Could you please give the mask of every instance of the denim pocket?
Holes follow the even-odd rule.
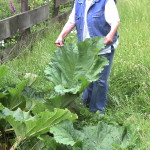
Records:
[[[92,14],[93,19],[94,18],[99,18],[104,15],[104,12],[103,11],[99,11]]]

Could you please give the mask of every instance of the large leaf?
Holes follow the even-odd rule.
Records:
[[[24,88],[27,85],[28,81],[28,80],[28,79],[21,82],[14,88],[7,87],[6,89],[1,89],[1,86],[0,89],[0,103],[4,104],[2,105],[10,109],[15,109],[19,106],[23,104],[25,102],[25,98],[22,94],[22,92]],[[2,79],[1,78],[3,78],[7,73],[8,68],[7,68],[4,66],[0,66],[0,82],[0,84]]]
[[[73,150],[98,150],[109,150],[122,149],[135,148],[135,145],[137,141],[136,130],[135,126],[131,126],[125,127],[109,125],[101,122],[96,126],[92,126],[84,127],[82,131],[75,130],[71,122],[69,121],[65,121],[52,128],[51,127],[50,132],[54,134],[54,139],[59,143],[72,146]]]
[[[57,143],[68,145],[71,145],[72,146],[76,144],[79,140],[84,138],[84,134],[83,133],[79,131],[74,129],[72,122],[68,121],[65,121],[60,124],[56,126],[51,128],[50,131],[50,132],[54,134],[54,137]]]
[[[69,106],[72,102],[73,101],[77,99],[78,95],[76,94],[68,94],[67,92],[67,94],[59,96],[60,95],[52,97],[51,97],[48,99],[47,99],[46,103],[47,107],[49,110],[53,110],[55,108],[65,108]]]
[[[72,102],[74,100],[79,96],[76,94],[72,94],[58,95],[54,93],[49,96],[48,94],[48,96],[41,92],[38,92],[34,89],[30,87],[26,87],[23,92],[23,94],[26,98],[26,111],[32,110],[32,112],[34,115],[40,112],[42,112],[46,110],[53,111],[54,111],[54,108],[65,108],[69,106]]]
[[[69,93],[75,94],[82,91],[85,87],[86,88],[89,83],[98,79],[98,75],[96,75],[102,71],[104,66],[108,64],[108,62],[106,58],[102,56],[98,56],[98,52],[104,47],[103,41],[104,40],[98,37],[96,37],[92,39],[86,39],[86,40],[82,42],[69,44],[59,48],[56,50],[51,58],[51,63],[49,63],[49,66],[45,69],[45,73],[47,77],[55,86],[55,91],[60,94]]]
[[[0,93],[0,101],[3,105],[4,106],[12,110],[18,108],[18,106],[20,106],[24,103],[25,103],[26,98],[24,96],[22,93],[23,90],[26,85],[27,85],[28,81],[29,80],[25,80],[21,82],[17,85],[16,86],[15,88],[9,88],[4,92]]]
[[[77,115],[72,113],[66,109],[65,110],[61,109],[55,109],[55,111],[53,112],[48,111],[42,112],[34,116],[34,117],[30,115],[30,112],[24,112],[20,109],[19,108],[15,111],[10,111],[10,110],[6,108],[2,110],[3,117],[4,116],[5,116],[5,120],[7,120],[13,128],[17,137],[18,137],[22,140],[26,139],[27,138],[37,136],[47,132],[50,128],[51,127],[59,123],[64,120],[68,119],[71,120],[75,120],[77,117]]]
[[[39,92],[35,89],[29,86],[26,86],[23,91],[22,93],[26,98],[30,98],[33,99],[31,98],[38,100],[36,101],[43,102],[44,100],[44,92]]]
[[[31,138],[28,140],[24,142],[22,142],[21,146],[20,144],[18,150],[57,150],[58,147],[58,150],[62,150],[64,149],[60,149],[63,147],[60,148],[56,145],[58,145],[54,139],[52,138],[53,137],[46,134],[42,135],[37,137]],[[68,149],[63,148],[66,150]]]
[[[114,149],[113,144],[119,144],[121,143],[121,139],[123,131],[123,128],[118,128],[114,126],[105,124],[104,123],[100,123],[96,128],[96,126],[90,127],[85,127],[83,130],[84,133],[86,138],[84,140],[82,147],[84,149],[91,150],[89,149],[93,148],[93,150],[108,150],[106,149],[112,150]]]

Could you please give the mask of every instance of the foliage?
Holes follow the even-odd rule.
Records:
[[[6,107],[12,110],[17,108],[25,102],[25,98],[22,94],[22,92],[28,81],[29,80],[24,80],[26,81],[23,81],[14,88],[9,88],[3,92],[2,92],[4,96],[0,98],[0,102]]]
[[[69,44],[59,48],[56,50],[51,58],[51,62],[45,71],[47,77],[55,86],[55,91],[60,94],[62,95],[66,93],[71,93],[73,94],[80,93],[86,88],[89,83],[98,79],[98,74],[102,71],[104,66],[108,64],[107,59],[102,56],[98,56],[98,52],[104,47],[103,41],[104,40],[98,37],[96,37],[92,39],[86,39],[86,40],[82,42]]]
[[[5,134],[4,129],[5,127],[7,122],[10,124],[14,131],[16,135],[16,141],[13,146],[14,149],[19,145],[21,141],[26,140],[24,139],[29,138],[40,135],[49,131],[50,127],[57,124],[62,121],[68,119],[74,121],[77,117],[77,115],[70,112],[69,110],[65,109],[66,110],[60,109],[56,109],[52,112],[47,109],[45,109],[41,110],[40,107],[37,107],[36,110],[32,111],[32,108],[34,108],[34,106],[29,109],[31,110],[27,111],[25,110],[30,108],[26,107],[29,105],[29,101],[35,101],[35,104],[37,104],[41,105],[43,103],[32,99],[33,98],[33,94],[32,96],[30,92],[29,98],[25,96],[27,95],[22,93],[29,80],[24,80],[26,81],[23,81],[14,88],[1,89],[0,94],[0,120],[1,118],[0,129],[1,127],[3,131]],[[4,66],[0,66],[0,70],[2,73],[0,76],[1,81],[7,73],[7,68]],[[34,114],[32,113],[37,112]]]
[[[4,66],[0,66],[0,70],[1,74],[0,75],[0,79],[6,75],[8,68],[7,68]]]
[[[10,7],[10,1],[5,1],[7,0],[3,1],[0,1],[0,20],[6,18],[15,14],[16,13],[18,13],[20,8],[18,4],[16,3],[18,2],[13,2],[13,6],[15,7],[16,11],[17,12],[13,12]]]
[[[29,2],[29,5],[31,9],[36,8],[44,4],[45,4],[51,0],[33,0]]]
[[[50,132],[54,134],[54,139],[55,139],[57,143],[65,144],[66,145],[70,145],[75,149],[82,150],[80,149],[87,150],[104,150],[108,149],[112,150],[117,149],[136,149],[136,143],[138,139],[136,135],[136,129],[134,126],[122,127],[110,125],[100,122],[96,125],[98,126],[92,126],[84,127],[83,130],[79,131],[74,129],[72,122],[68,121],[65,121],[50,129]]]
[[[30,112],[26,112],[22,111],[19,107],[16,111],[11,111],[7,108],[6,108],[2,110],[1,109],[1,114],[5,120],[6,120],[10,123],[14,130],[17,137],[23,140],[27,138],[40,135],[47,132],[52,126],[57,124],[63,120],[69,119],[70,120],[74,120],[78,117],[76,115],[71,113],[66,109],[67,110],[55,109],[54,113],[47,110],[38,114],[34,116],[32,116]]]
[[[0,20],[12,15],[13,13],[9,7],[9,3],[6,1],[1,1],[0,4]]]
[[[115,57],[113,62],[113,66],[109,80],[109,104],[105,115],[99,117],[99,115],[91,113],[84,107],[77,111],[79,117],[78,121],[74,123],[74,128],[82,131],[83,126],[97,126],[98,120],[106,124],[111,125],[115,127],[121,127],[119,126],[127,127],[127,131],[130,132],[128,126],[136,125],[136,130],[138,133],[135,137],[140,138],[140,142],[136,142],[137,146],[137,150],[150,150],[150,130],[149,126],[150,114],[149,110],[150,106],[150,94],[149,90],[150,80],[149,75],[150,77],[149,58],[150,54],[149,45],[149,26],[150,22],[149,7],[149,0],[145,0],[141,2],[140,0],[124,1],[118,0],[117,6],[119,10],[121,21],[119,33],[120,36],[119,41],[120,44],[118,50],[115,51]],[[15,87],[14,85],[18,84],[22,80],[24,79],[24,75],[28,72],[33,73],[38,75],[38,76],[32,87],[43,93],[47,94],[48,92],[52,94],[53,87],[51,83],[46,80],[43,71],[48,62],[53,52],[56,48],[54,43],[61,30],[63,23],[61,23],[59,27],[55,23],[55,26],[50,27],[46,34],[37,40],[32,44],[32,48],[28,47],[26,49],[20,56],[6,64],[9,68],[9,73],[2,81],[3,87],[8,86]],[[50,148],[53,150],[66,150],[72,147],[56,143],[52,137],[46,134],[38,137],[28,139],[22,142],[17,149],[22,150],[31,149],[36,150],[40,149],[46,150]],[[70,42],[76,42],[76,38],[68,36],[65,43]],[[81,98],[77,105],[72,105],[72,112],[79,107],[81,102]],[[116,146],[116,150],[123,150],[123,149]],[[132,149],[132,145],[131,148],[129,146],[128,150]],[[32,110],[36,108],[38,107],[32,107]],[[33,98],[33,99],[38,96],[38,94]],[[4,128],[7,129],[8,125]],[[28,105],[30,109],[31,105]],[[137,28],[139,32],[137,32]],[[31,109],[25,110],[27,111]],[[7,133],[8,139],[9,137]],[[78,144],[80,145],[80,141]]]
[[[46,135],[41,135],[35,138],[32,138],[28,140],[23,143],[21,143],[21,145],[16,149],[19,150],[25,150],[29,149],[36,150],[67,150],[67,146],[65,145],[60,144],[56,143],[56,142],[53,137],[52,137],[49,135],[44,134]]]

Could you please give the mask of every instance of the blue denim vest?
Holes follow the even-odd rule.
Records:
[[[89,30],[89,34],[91,38],[96,37],[94,36],[104,37],[110,32],[111,26],[106,22],[104,14],[105,9],[105,5],[107,1],[108,0],[93,0],[93,1],[87,13],[87,25]],[[84,12],[86,4],[86,0],[75,0],[75,23],[77,31],[78,39],[78,41],[83,41],[83,37],[84,19]],[[116,33],[113,40],[113,43],[116,42],[117,38],[118,38],[118,34]],[[108,46],[112,44],[112,43],[108,45],[106,46]]]

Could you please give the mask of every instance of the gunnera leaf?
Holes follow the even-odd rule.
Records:
[[[76,119],[77,119],[77,115],[70,112],[69,110],[65,109],[66,110],[60,109],[54,109],[54,112],[51,112],[47,110],[38,114],[37,114],[34,116],[31,115],[30,112],[25,112],[18,108],[16,111],[11,111],[7,108],[6,108],[1,111],[1,112],[3,116],[4,116],[6,121],[8,121],[13,128],[17,137],[18,137],[22,140],[26,139],[27,138],[34,137],[42,134],[48,132],[51,127],[59,123],[64,120],[68,120],[67,119],[72,121]]]
[[[12,110],[14,110],[18,108],[19,107],[24,107],[22,106],[26,104],[25,103],[26,99],[22,93],[22,92],[24,88],[28,82],[28,80],[25,80],[21,81],[18,85],[17,84],[15,88],[8,88],[5,93],[3,92],[4,93],[0,93],[0,101],[3,105],[3,106],[8,108]]]
[[[70,93],[75,94],[79,92],[79,93],[87,87],[90,82],[95,81],[98,79],[98,74],[102,71],[104,66],[108,64],[108,62],[106,58],[102,56],[98,56],[99,51],[104,47],[103,40],[103,39],[99,37],[96,37],[92,39],[87,39],[84,41],[78,43],[74,43],[63,45],[65,46],[61,47],[56,50],[51,58],[51,63],[49,63],[49,65],[45,70],[46,77],[55,85],[55,91],[60,94],[62,95],[66,93]]]
[[[134,148],[136,144],[137,139],[135,127],[133,126],[131,129],[129,126],[128,128],[121,126],[108,125],[108,124],[101,122],[99,122],[97,126],[91,126],[83,127],[83,129],[79,131],[80,130],[75,130],[73,126],[73,123],[69,121],[64,121],[50,129],[50,132],[54,134],[54,139],[55,139],[57,143],[59,143],[72,146],[72,149],[75,150],[103,150],[130,149],[131,147]]]
[[[54,139],[55,139],[57,143],[68,145],[74,146],[77,142],[81,140],[82,143],[81,137],[83,139],[84,134],[80,131],[74,129],[73,124],[71,121],[66,120],[55,126],[50,129],[50,132],[54,134]]]

